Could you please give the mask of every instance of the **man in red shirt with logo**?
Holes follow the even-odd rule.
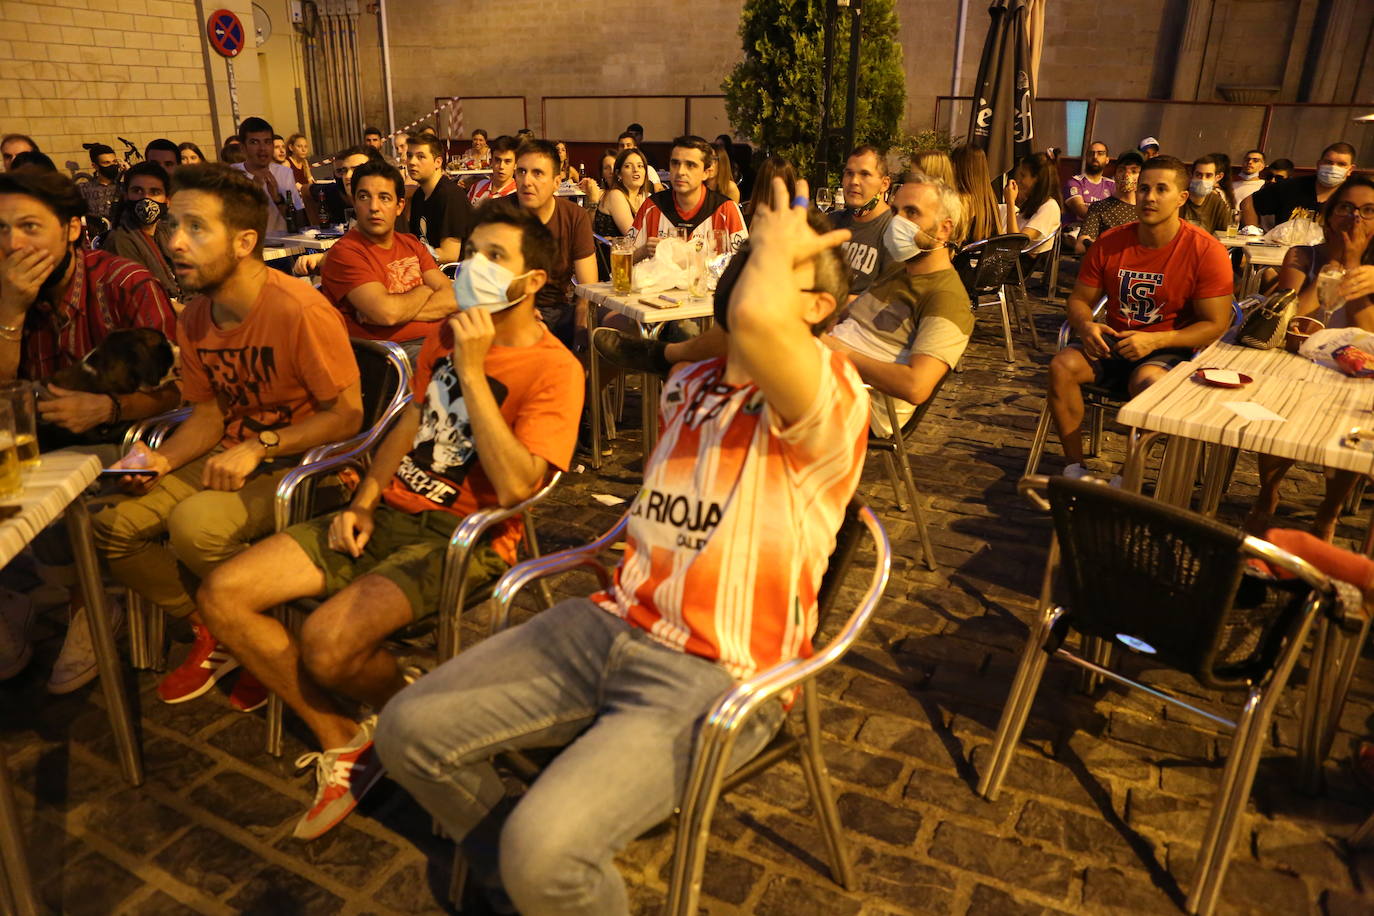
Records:
[[[414,358],[428,333],[456,309],[452,286],[422,242],[414,236],[394,229],[406,205],[403,180],[398,169],[388,163],[368,162],[355,169],[351,179],[357,224],[327,252],[321,273],[321,290],[344,315],[350,336],[397,342]]]
[[[703,239],[707,244],[707,255],[713,254],[711,233],[718,228],[726,233],[730,250],[737,250],[749,234],[738,205],[717,191],[704,187],[705,175],[715,159],[715,152],[710,143],[701,137],[688,135],[674,139],[669,162],[670,187],[651,195],[640,207],[630,233],[636,238],[636,260],[651,256],[659,240],[677,228],[686,229],[690,237]]]
[[[686,781],[697,724],[718,697],[742,678],[811,651],[819,585],[863,464],[869,399],[851,362],[817,340],[847,293],[847,270],[833,248],[849,236],[845,229],[818,236],[807,220],[805,182],[798,182],[799,206],[789,206],[785,184],[775,181],[773,206],[758,208],[753,249],[716,290],[716,316],[728,329],[728,355],[680,367],[663,388],[663,438],[645,467],[643,487],[630,509],[624,554],[610,587],[588,598],[572,598],[472,647],[393,697],[381,714],[374,741],[385,768],[463,844],[472,873],[494,897],[504,890],[519,913],[627,914],[626,892],[613,857],[629,841],[670,814]],[[503,818],[504,786],[490,759],[498,752],[538,746],[564,746],[556,760]],[[757,754],[781,724],[783,707],[774,701],[744,726],[733,750],[736,767]]]
[[[1079,339],[1056,355],[1050,365],[1049,406],[1068,464],[1064,472],[1069,477],[1092,476],[1085,467],[1081,428],[1084,412],[1081,385],[1094,382],[1123,387],[1134,396],[1198,350],[1212,343],[1226,331],[1231,317],[1232,271],[1224,247],[1211,235],[1179,218],[1189,195],[1190,168],[1174,157],[1158,156],[1147,161],[1139,176],[1136,197],[1138,221],[1107,231],[1089,250],[1068,303],[1068,320]],[[1107,321],[1101,324],[1093,317],[1093,307],[1105,293],[1107,300]]]

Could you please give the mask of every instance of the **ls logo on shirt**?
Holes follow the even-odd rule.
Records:
[[[1164,279],[1164,274],[1129,270],[1120,270],[1119,301],[1122,315],[1129,324],[1147,326],[1157,323],[1162,318],[1162,307],[1155,301],[1154,294]]]

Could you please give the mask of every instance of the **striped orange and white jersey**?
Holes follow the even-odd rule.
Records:
[[[470,204],[476,204],[489,198],[508,196],[515,193],[516,187],[515,179],[513,177],[501,188],[493,193],[491,178],[481,179],[472,186],[468,194]]]
[[[661,400],[662,436],[646,467],[643,487],[630,508],[626,550],[609,589],[591,597],[602,607],[646,631],[660,644],[720,663],[738,680],[784,660],[809,655],[817,621],[817,595],[848,502],[858,484],[866,445],[869,397],[850,360],[816,342],[824,373],[813,407],[784,429],[756,385],[732,386],[722,383],[725,359],[709,360],[678,369],[667,382]]]
[[[711,233],[717,229],[725,230],[732,251],[737,251],[749,235],[738,204],[718,192],[702,186],[698,206],[689,213],[682,212],[677,207],[673,191],[669,188],[652,195],[641,204],[629,234],[636,239],[636,247],[644,247],[649,237],[665,237],[671,228],[680,227],[688,229],[690,237],[701,238],[706,244],[708,253],[713,251]]]

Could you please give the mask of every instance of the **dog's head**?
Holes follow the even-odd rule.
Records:
[[[171,344],[161,332],[149,327],[114,330],[77,365],[59,375],[60,380],[73,383],[62,386],[94,393],[121,395],[158,387],[166,381],[175,364],[175,353]]]

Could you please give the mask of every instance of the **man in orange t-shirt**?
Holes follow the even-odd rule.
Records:
[[[147,475],[128,479],[136,495],[115,503],[92,517],[96,542],[116,579],[172,615],[191,616],[197,638],[186,661],[158,684],[161,699],[174,704],[200,695],[236,666],[195,614],[195,601],[178,573],[178,563],[199,578],[274,528],[274,494],[279,480],[306,450],[356,434],[363,420],[359,373],[341,317],[310,285],[268,268],[260,258],[268,201],[250,179],[222,164],[179,167],[172,182],[170,254],[181,289],[193,294],[179,322],[182,393],[192,413],[155,452],[140,443],[115,466],[147,470]],[[247,707],[266,701],[259,685],[241,680],[235,689],[236,706]]]
[[[257,545],[215,572],[200,590],[201,612],[245,666],[301,716],[319,741],[317,797],[296,828],[296,837],[315,838],[341,821],[382,774],[371,748],[371,724],[347,716],[332,695],[342,693],[379,710],[405,683],[393,656],[381,645],[388,634],[438,610],[444,561],[452,531],[478,508],[513,505],[535,493],[553,468],[566,469],[573,452],[584,387],[580,363],[539,321],[534,303],[554,264],[554,243],[547,228],[513,202],[494,202],[481,209],[457,285],[461,312],[425,338],[412,388],[414,399],[379,447],[349,507],[337,514],[295,526]],[[467,574],[473,584],[496,577],[515,561],[521,526],[513,519],[475,552]],[[265,610],[302,597],[323,598],[296,638]]]
[[[355,169],[351,181],[357,219],[354,227],[327,252],[321,272],[321,289],[345,317],[350,335],[397,342],[414,358],[426,336],[456,309],[450,282],[438,267],[426,245],[413,235],[395,230],[406,203],[403,178],[393,165],[370,161]]]

